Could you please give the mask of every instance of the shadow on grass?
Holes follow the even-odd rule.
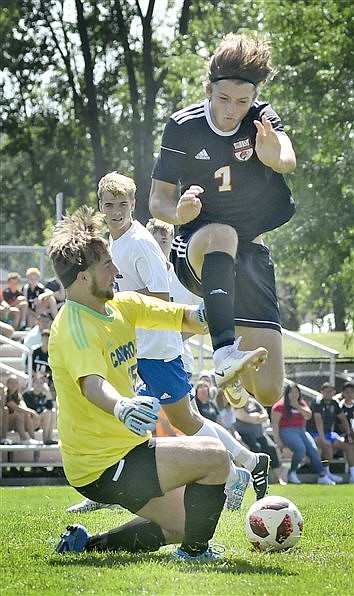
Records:
[[[273,563],[271,554],[264,554],[260,563],[255,563],[233,556],[210,563],[200,562],[195,564],[179,560],[172,560],[171,553],[157,554],[152,556],[151,554],[107,553],[86,553],[84,554],[78,554],[52,555],[48,562],[51,567],[65,567],[72,566],[96,568],[102,568],[107,567],[112,568],[143,564],[156,565],[168,567],[174,566],[178,568],[180,572],[191,573],[206,573],[242,574],[290,576],[295,576],[299,574],[285,569]]]

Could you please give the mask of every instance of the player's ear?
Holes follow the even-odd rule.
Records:
[[[204,87],[205,89],[205,94],[208,99],[210,99],[212,91],[212,86],[210,82],[206,82]]]

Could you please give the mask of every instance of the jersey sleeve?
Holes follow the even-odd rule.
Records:
[[[273,109],[270,104],[266,104],[260,109],[259,113],[259,117],[255,119],[257,119],[261,120],[262,116],[266,116],[266,117],[271,123],[274,130],[281,133],[284,133],[284,127],[281,120],[279,116]]]
[[[165,127],[161,143],[159,154],[152,173],[152,178],[173,184],[177,184],[180,178],[181,173],[183,170],[187,154],[187,149],[185,143],[182,125],[178,125],[171,117]]]

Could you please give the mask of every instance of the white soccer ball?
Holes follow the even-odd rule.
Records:
[[[288,550],[296,544],[301,536],[303,528],[303,519],[300,512],[294,503],[285,497],[277,496],[268,496],[255,502],[249,509],[246,515],[246,520],[245,524],[247,537],[257,550],[269,552]]]

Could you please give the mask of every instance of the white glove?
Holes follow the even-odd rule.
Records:
[[[114,415],[131,431],[140,436],[145,436],[149,431],[153,431],[158,421],[158,412],[160,408],[160,403],[155,397],[145,396],[143,397],[137,397],[130,399],[127,398],[117,401],[114,408]]]

